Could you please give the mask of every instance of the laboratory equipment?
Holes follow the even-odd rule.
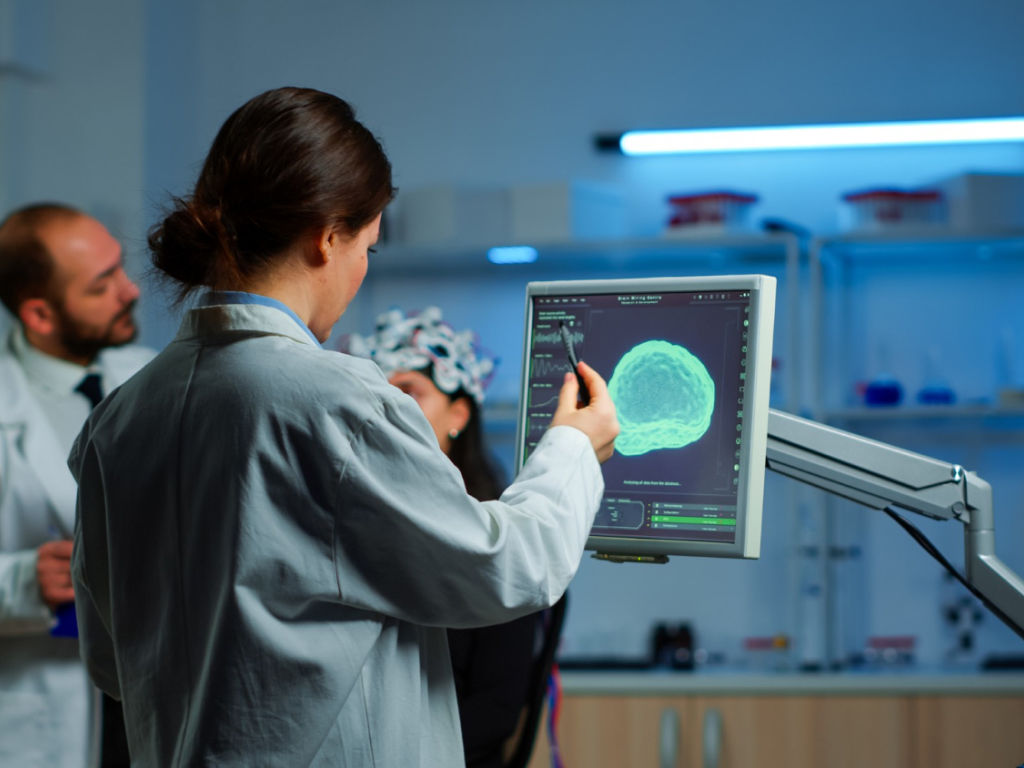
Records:
[[[980,477],[958,465],[945,462],[773,409],[769,415],[767,461],[769,469],[860,504],[887,512],[952,573],[996,615],[1024,639],[1024,581],[996,556],[991,486]],[[965,574],[961,575],[893,508],[899,508],[938,520],[957,520],[965,526]]]

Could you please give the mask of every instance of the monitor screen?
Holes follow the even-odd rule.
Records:
[[[759,557],[775,297],[775,278],[761,275],[536,282],[527,286],[525,347],[517,439],[517,467],[521,467],[540,440],[553,415],[564,373],[570,369],[569,349],[606,379],[621,427],[613,455],[602,467],[606,490],[586,547],[617,559],[646,559],[651,556],[694,555],[755,558]]]

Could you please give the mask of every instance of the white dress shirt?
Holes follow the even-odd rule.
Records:
[[[62,448],[64,457],[68,454],[75,438],[89,414],[92,407],[87,397],[73,390],[88,372],[100,374],[104,395],[107,391],[102,369],[98,364],[86,367],[43,353],[28,343],[19,325],[13,332],[11,346],[13,354],[20,364],[32,393],[39,402],[52,426]]]

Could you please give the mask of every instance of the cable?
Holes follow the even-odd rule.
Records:
[[[997,617],[1024,639],[1024,629],[1015,622],[963,577],[960,573],[923,533],[915,526],[896,512],[892,507],[886,507],[883,511],[892,518],[929,554],[948,570],[954,577],[989,609]]]
[[[549,677],[547,690],[548,698],[548,735],[552,768],[564,768],[557,739],[557,729],[560,712],[562,693],[560,674],[557,663],[553,663]]]

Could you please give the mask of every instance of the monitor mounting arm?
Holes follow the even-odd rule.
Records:
[[[896,507],[939,520],[957,519],[965,526],[965,579],[1016,625],[1018,633],[1024,625],[1024,581],[996,557],[991,486],[975,474],[957,465],[944,462],[772,409],[769,415],[766,465],[769,469],[852,501],[880,510]]]

